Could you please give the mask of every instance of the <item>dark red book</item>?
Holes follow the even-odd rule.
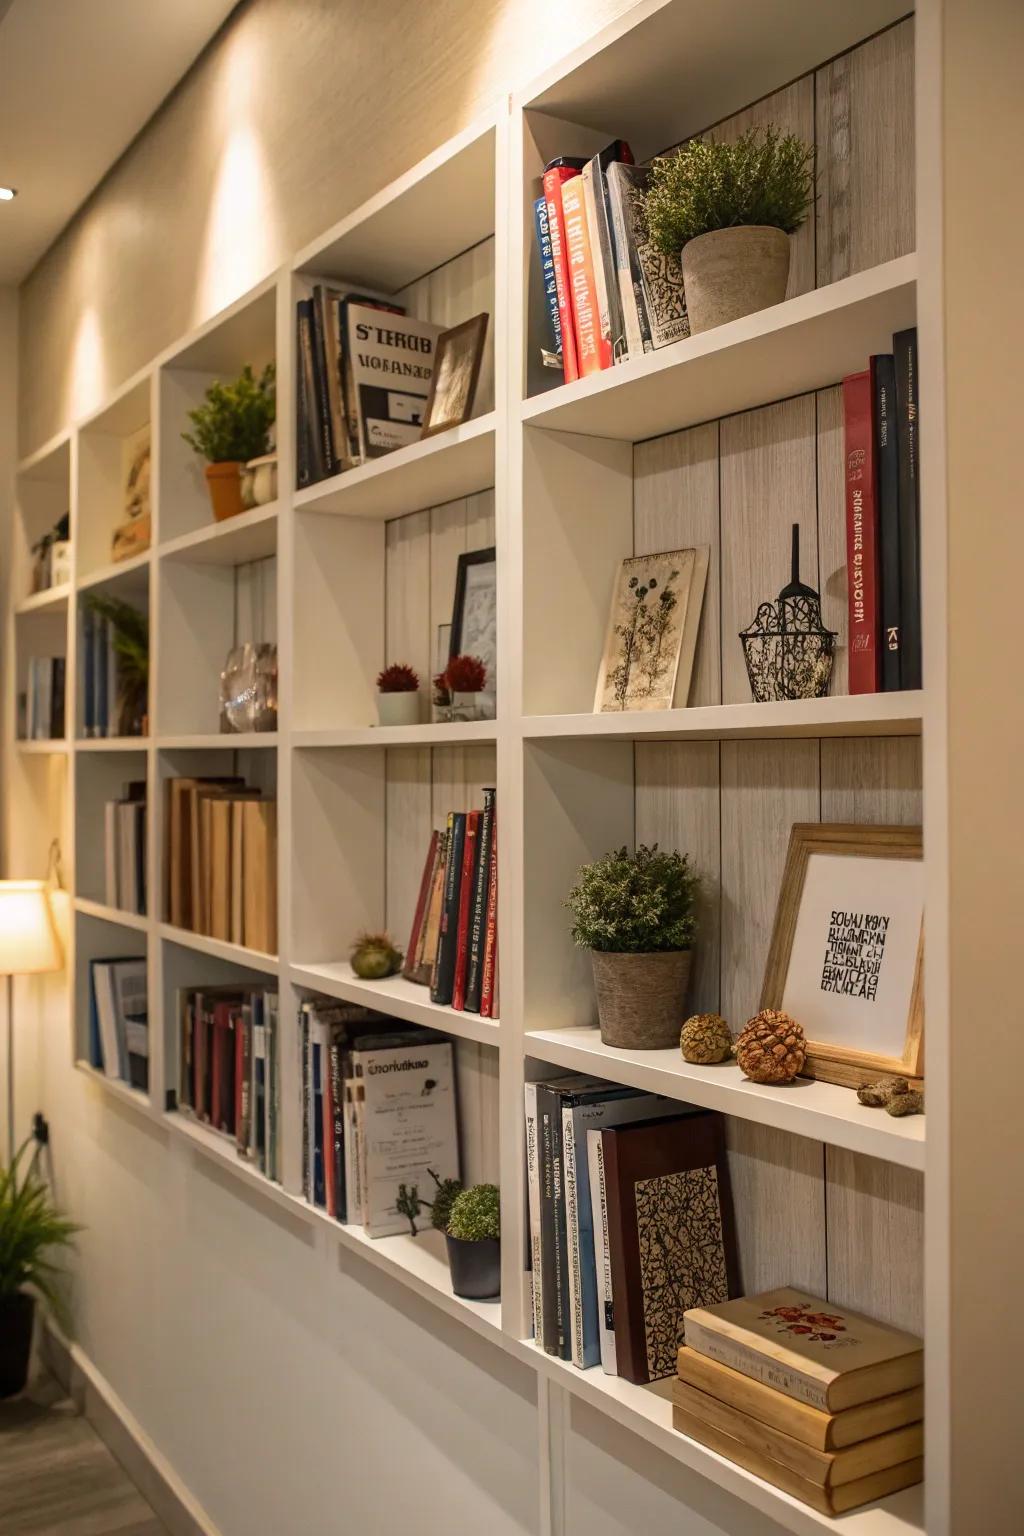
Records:
[[[490,862],[488,881],[481,987],[480,1012],[481,1017],[498,1017],[497,956],[497,910],[498,888],[497,857],[497,819],[495,815],[491,829]]]
[[[418,966],[418,954],[423,926],[437,859],[440,831],[433,829],[424,866],[410,935],[401,973],[408,979],[421,979],[414,975]]]
[[[580,173],[583,161],[553,164],[546,168],[543,178],[543,189],[547,204],[548,221],[562,338],[563,373],[566,382],[576,380],[580,375],[562,202],[562,188],[564,183]]]
[[[462,870],[459,895],[455,965],[453,984],[452,1007],[462,1012],[465,1006],[471,900],[475,885],[475,876],[479,845],[480,811],[474,810],[467,813],[462,859]]]
[[[245,1090],[246,1067],[245,1058],[245,1034],[239,1017],[234,1032],[234,1070],[235,1092],[235,1115],[232,1130],[239,1144],[241,1140],[241,1129],[240,1124],[242,1113]]]
[[[847,544],[849,693],[854,694],[874,693],[881,689],[881,597],[880,593],[877,476],[873,429],[874,391],[870,369],[843,379],[844,431],[844,465]]]
[[[232,1016],[232,1006],[225,1001],[214,1004],[213,1016],[211,1111],[212,1122],[218,1130],[234,1133],[233,1109],[234,1063]]]

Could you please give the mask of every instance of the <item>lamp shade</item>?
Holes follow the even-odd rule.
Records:
[[[63,957],[45,885],[43,881],[0,881],[0,975],[21,975],[58,971],[63,967]]]

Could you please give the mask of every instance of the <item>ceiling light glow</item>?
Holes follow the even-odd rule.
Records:
[[[0,201],[11,201],[17,196],[17,189],[5,186],[0,186]]]

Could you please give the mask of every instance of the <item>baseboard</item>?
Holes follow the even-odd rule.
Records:
[[[39,1330],[39,1351],[41,1359],[100,1437],[172,1536],[221,1536],[220,1532],[84,1351],[77,1345],[64,1339],[51,1324]]]

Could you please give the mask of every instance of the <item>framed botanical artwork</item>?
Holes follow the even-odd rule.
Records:
[[[489,317],[487,313],[482,313],[440,334],[437,340],[430,386],[421,434],[425,438],[467,421],[471,413],[479,375]]]
[[[898,1073],[917,1078],[923,1074],[924,1040],[922,974],[924,886],[920,827],[798,824],[792,830],[761,997],[761,1007],[782,1008],[802,1025],[809,1045],[804,1074],[852,1087],[884,1074]]]
[[[496,583],[496,548],[491,547],[461,554],[458,558],[455,593],[449,643],[449,657],[466,654],[478,657],[487,668],[486,687],[479,696],[479,708],[484,718],[495,713],[497,680]]]
[[[623,559],[616,577],[603,656],[597,682],[594,712],[664,709],[687,705],[710,554],[708,546],[704,546]]]

